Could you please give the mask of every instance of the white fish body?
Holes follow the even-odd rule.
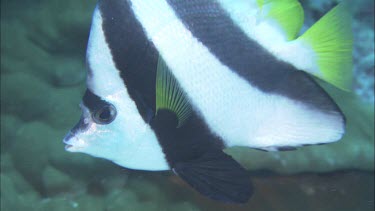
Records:
[[[333,142],[341,138],[345,130],[344,119],[339,109],[334,109],[323,111],[300,101],[283,96],[278,93],[267,93],[240,76],[232,69],[225,64],[200,40],[191,31],[176,13],[170,2],[177,2],[179,1],[153,0],[146,0],[142,1],[132,0],[132,7],[137,17],[142,24],[148,37],[154,43],[188,96],[194,106],[204,118],[211,130],[224,139],[228,146],[246,146],[255,148],[274,149],[278,147],[299,146],[307,144],[313,144]],[[299,40],[288,42],[282,31],[274,27],[269,22],[257,23],[256,9],[255,2],[247,1],[240,1],[218,0],[219,4],[230,14],[233,21],[252,39],[258,42],[279,60],[288,62],[298,68],[315,73],[319,71],[311,48],[306,48],[304,43]],[[332,100],[328,98],[325,103],[330,104]],[[293,55],[288,52],[295,52]]]
[[[258,149],[273,150],[291,149],[298,146],[338,141],[345,132],[345,119],[339,108],[328,95],[306,72],[344,89],[348,87],[350,67],[351,40],[342,4],[333,9],[302,36],[296,38],[303,21],[303,12],[298,0],[209,0],[191,1],[169,0],[100,0],[94,12],[87,52],[87,88],[81,104],[82,114],[80,121],[64,138],[67,151],[85,153],[110,160],[123,167],[144,170],[166,170],[170,169],[199,192],[213,199],[228,202],[245,203],[252,194],[252,188],[246,170],[231,157],[222,151],[223,147],[244,146]]]

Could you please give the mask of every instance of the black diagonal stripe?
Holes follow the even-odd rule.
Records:
[[[277,94],[303,102],[313,107],[326,111],[339,111],[337,106],[321,87],[318,86],[306,73],[296,70],[292,65],[278,60],[255,41],[249,38],[233,21],[216,0],[191,0],[187,1],[177,0],[167,0],[176,14],[187,28],[192,32],[195,37],[209,49],[211,53],[217,57],[222,63],[230,68],[243,78],[264,92]]]
[[[125,0],[99,0],[98,4],[103,20],[103,28],[106,41],[108,44],[116,66],[120,71],[120,75],[126,86],[130,96],[135,102],[140,113],[145,121],[148,122],[150,118],[150,113],[153,113],[155,106],[155,82],[158,57],[158,53],[153,44],[147,38],[140,23],[139,23],[131,9],[131,5]]]
[[[150,108],[154,114],[156,93],[156,76],[158,57],[158,52],[153,43],[148,40],[142,27],[131,9],[131,5],[125,0],[99,0],[99,6],[101,14],[103,18],[103,25],[106,41],[108,44],[116,66],[121,71],[120,75],[124,82],[131,97],[135,102],[140,113],[145,121],[149,123],[157,135],[160,144],[167,155],[167,159],[170,165],[178,160],[191,158],[192,159],[202,152],[198,151],[213,147],[219,149],[223,148],[223,143],[221,139],[213,135],[209,130],[206,124],[197,113],[193,113],[188,122],[181,128],[174,131],[162,130],[169,123],[167,119],[163,122],[155,123],[155,117],[150,121],[149,114]],[[171,137],[168,133],[177,134],[174,139],[165,137]],[[185,147],[190,146],[190,148]]]

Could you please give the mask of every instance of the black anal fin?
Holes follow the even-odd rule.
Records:
[[[244,203],[248,201],[252,194],[253,190],[249,175],[245,169],[230,156],[226,154],[221,150],[215,150],[213,151],[208,151],[199,158],[185,162],[176,163],[173,167],[173,171],[195,189],[202,194],[214,200],[222,201],[228,203]]]

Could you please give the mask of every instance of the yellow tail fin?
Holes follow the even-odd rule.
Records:
[[[336,6],[318,21],[300,37],[296,40],[305,43],[311,46],[316,56],[315,60],[319,70],[317,73],[314,73],[315,76],[324,80],[344,90],[350,90],[352,81],[352,54],[353,38],[351,24],[351,15],[347,3],[343,2]]]

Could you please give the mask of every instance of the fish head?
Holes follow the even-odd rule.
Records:
[[[159,143],[154,131],[149,124],[142,116],[135,98],[129,93],[133,93],[130,89],[137,91],[132,85],[141,82],[128,79],[125,81],[123,71],[132,71],[136,73],[141,71],[133,67],[133,69],[120,69],[121,66],[115,58],[117,58],[108,42],[111,36],[118,37],[116,33],[109,33],[103,26],[110,26],[115,19],[110,18],[108,24],[104,24],[102,15],[99,4],[94,11],[86,55],[86,62],[87,76],[86,81],[87,89],[80,106],[82,111],[82,115],[77,125],[64,137],[65,149],[71,152],[79,152],[110,160],[121,166],[133,169],[146,170],[165,170],[169,169],[165,156]],[[131,60],[131,58],[121,50],[121,61]],[[101,1],[103,6],[107,6],[117,1],[108,4]],[[147,106],[153,109],[153,104]],[[145,94],[140,92],[141,97]],[[121,40],[121,42],[126,42],[126,40]],[[129,80],[133,83],[129,85]]]
[[[68,132],[63,141],[66,144],[65,149],[70,152],[79,152],[110,160],[124,167],[135,169],[148,170],[166,170],[168,167],[161,148],[158,142],[155,134],[148,124],[144,122],[135,105],[128,102],[129,98],[122,92],[117,93],[110,96],[102,97],[97,96],[89,90],[87,90],[80,106],[82,113],[79,122]]]
[[[116,123],[117,111],[116,107],[111,104],[103,105],[99,107],[95,108],[95,110],[91,110],[83,103],[81,103],[80,106],[82,113],[79,121],[69,132],[64,139],[64,143],[66,144],[65,149],[71,152],[81,152],[85,153],[90,154],[97,157],[106,157],[111,158],[112,156],[106,151],[111,151],[111,146],[118,145],[115,140],[119,140],[119,133],[116,133]]]

